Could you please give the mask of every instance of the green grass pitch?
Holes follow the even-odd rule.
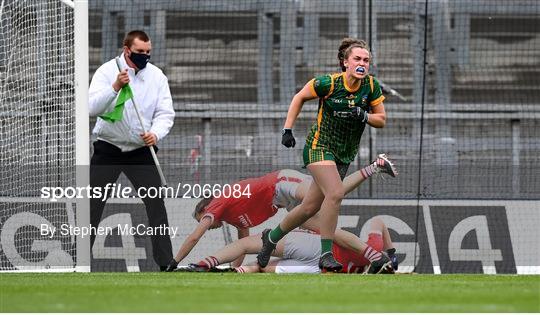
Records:
[[[490,275],[341,275],[336,274],[314,275],[241,274],[159,273],[122,273],[0,274],[0,312],[7,312],[540,312],[540,276]]]

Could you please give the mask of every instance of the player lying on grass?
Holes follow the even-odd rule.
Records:
[[[388,229],[380,218],[375,217],[371,220],[369,237],[366,243],[362,242],[357,236],[349,232],[337,229],[332,250],[333,254],[337,261],[343,265],[342,273],[394,273],[398,268],[398,263]],[[306,230],[294,230],[278,242],[275,250],[271,255],[280,259],[271,260],[267,266],[262,268],[256,263],[235,268],[233,270],[240,273],[268,272],[273,273],[319,273],[319,258],[321,249],[320,242],[320,235]],[[213,255],[205,258],[196,264],[191,264],[186,268],[179,268],[179,271],[201,272],[208,271],[220,271],[215,267],[221,264],[231,262],[247,254],[256,254],[262,246],[262,241],[260,235],[253,235],[236,241],[228,245]]]
[[[291,169],[279,170],[260,177],[243,180],[239,182],[242,191],[249,185],[251,195],[248,197],[243,195],[239,198],[209,198],[201,200],[196,206],[193,216],[199,223],[195,229],[184,241],[175,257],[170,261],[167,271],[173,271],[177,266],[190,252],[207,230],[221,227],[223,221],[238,228],[238,239],[249,236],[249,228],[259,225],[274,215],[279,208],[292,209],[302,201],[312,181],[312,177]],[[384,154],[380,154],[374,162],[346,177],[343,182],[346,194],[350,192],[371,176],[378,173],[384,173],[394,177],[398,174],[393,164]],[[318,231],[320,227],[317,216],[303,224],[304,228]],[[237,261],[233,262],[233,266],[239,266],[244,258],[239,256]]]

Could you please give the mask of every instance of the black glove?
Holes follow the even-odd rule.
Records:
[[[286,147],[288,148],[293,147],[295,146],[296,142],[292,132],[292,129],[284,128],[282,131],[282,139],[281,143]]]
[[[351,117],[352,117],[355,119],[359,120],[363,123],[367,123],[368,119],[368,114],[366,111],[359,107],[354,107],[350,113]]]
[[[167,268],[163,271],[167,272],[171,272],[175,271],[178,265],[178,262],[173,258],[169,263],[167,266]]]

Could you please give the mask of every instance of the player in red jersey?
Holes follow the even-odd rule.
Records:
[[[240,191],[245,191],[249,193],[237,197],[223,198],[211,198],[203,199],[197,206],[194,216],[199,222],[205,218],[209,218],[212,223],[210,228],[220,227],[222,221],[226,222],[236,227],[240,230],[256,226],[265,221],[276,214],[280,206],[275,204],[274,197],[276,186],[283,178],[286,171],[276,171],[257,178],[252,178],[240,181],[236,183],[240,185]]]
[[[236,227],[238,231],[238,239],[249,236],[249,228],[259,225],[277,213],[279,208],[292,209],[302,201],[312,181],[312,177],[294,170],[285,169],[280,171],[276,171],[257,178],[252,178],[240,181],[230,186],[241,185],[238,191],[247,193],[236,197],[205,198],[197,204],[193,216],[199,223],[193,232],[184,241],[175,257],[171,261],[166,271],[171,271],[175,270],[179,262],[183,260],[190,252],[207,230],[221,227],[223,221]],[[346,177],[343,181],[345,192],[348,193],[356,188],[367,179],[376,173],[386,173],[393,177],[397,176],[397,171],[392,163],[384,154],[380,154],[374,162]],[[317,217],[313,217],[302,226],[307,229],[318,231],[320,225]],[[231,265],[238,266],[244,261],[242,255]]]
[[[367,242],[362,242],[356,235],[340,229],[336,229],[336,238],[332,248],[333,256],[344,266],[340,273],[393,273],[399,267],[388,229],[380,218],[375,217],[371,220],[369,237]],[[241,273],[268,272],[283,273],[321,273],[318,263],[321,249],[320,244],[320,235],[306,230],[294,230],[277,243],[276,250],[271,255],[279,259],[271,260],[267,266],[262,268],[256,263],[235,268],[234,271]],[[187,268],[179,270],[200,272],[207,271],[220,271],[214,267],[222,263],[231,262],[246,254],[256,254],[262,246],[262,241],[258,234],[235,241],[213,255],[205,258],[196,264],[190,264]],[[377,265],[383,255],[391,256],[383,264]]]

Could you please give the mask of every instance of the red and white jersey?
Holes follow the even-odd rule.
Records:
[[[243,228],[250,228],[258,225],[275,215],[278,209],[273,203],[275,191],[275,187],[278,180],[278,171],[256,178],[251,178],[237,182],[231,185],[239,184],[243,193],[248,186],[250,196],[242,195],[236,198],[232,196],[228,198],[222,197],[213,199],[206,208],[203,217],[210,217],[212,220],[223,221],[236,227]]]
[[[359,253],[344,248],[334,243],[333,246],[332,251],[336,260],[344,266],[341,272],[346,273],[356,273],[360,270],[363,270],[364,267],[370,264],[369,260]],[[370,233],[368,238],[367,244],[377,251],[382,251],[383,245],[383,240],[381,234],[374,233]]]

